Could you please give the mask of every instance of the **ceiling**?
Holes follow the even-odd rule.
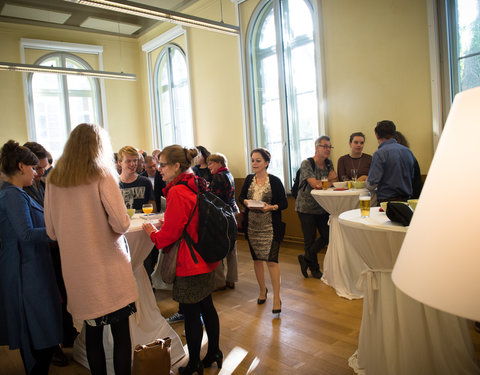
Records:
[[[162,22],[156,20],[129,15],[89,6],[76,4],[62,0],[0,0],[0,22],[8,22],[44,26],[74,30],[110,34],[136,38],[143,34],[153,27]],[[180,12],[188,6],[199,0],[134,0],[137,3]]]

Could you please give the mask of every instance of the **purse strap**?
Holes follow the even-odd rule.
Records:
[[[171,337],[167,337],[163,339],[157,339],[154,341],[150,343],[144,345],[140,344],[136,345],[135,350],[136,352],[150,348],[158,346],[165,347],[167,348],[171,346]]]

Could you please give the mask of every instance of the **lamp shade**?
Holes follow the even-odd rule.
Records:
[[[480,321],[480,87],[462,92],[456,95],[436,151],[416,209],[392,273],[392,280],[398,288],[411,297],[432,307],[469,319]]]

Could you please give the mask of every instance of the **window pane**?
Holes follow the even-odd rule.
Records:
[[[43,145],[52,155],[56,160],[60,156],[71,129],[82,122],[93,122],[101,125],[98,108],[97,79],[89,77],[80,76],[33,73],[29,86],[32,98],[34,123],[35,140]],[[87,63],[71,54],[59,52],[42,57],[35,63],[45,66],[66,67],[80,69],[91,69]]]
[[[310,38],[312,37],[313,28],[312,17],[311,12],[308,6],[304,0],[289,0],[285,1],[284,12],[284,20],[288,25],[287,29],[290,36],[285,39],[295,39],[301,36],[306,36]]]
[[[264,12],[268,12],[265,16],[265,20],[261,30],[259,39],[258,48],[263,49],[269,48],[276,45],[276,38],[275,23],[273,9],[271,5],[266,8]]]
[[[194,142],[193,137],[193,130],[190,101],[190,92],[188,82],[188,75],[185,57],[181,50],[177,46],[171,45],[166,47],[159,59],[156,72],[157,92],[158,123],[160,127],[161,141],[163,147],[172,144],[180,144],[186,146],[193,146]]]
[[[252,51],[251,55],[255,119],[255,137],[256,145],[268,148],[272,154],[272,162],[268,170],[282,179],[288,189],[291,184],[288,180],[294,175],[302,160],[312,155],[314,141],[318,136],[318,109],[313,20],[311,7],[306,0],[272,0],[264,6],[253,27],[250,44]],[[275,22],[277,7],[282,19]],[[281,30],[275,29],[278,24],[283,25]],[[276,51],[276,46],[281,46],[281,51]],[[285,160],[289,165],[284,166]],[[284,83],[283,88],[279,83]]]

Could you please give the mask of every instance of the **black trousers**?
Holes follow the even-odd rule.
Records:
[[[328,227],[329,213],[320,214],[320,215],[297,212],[299,217],[304,238],[304,244],[305,258],[311,271],[319,271],[318,252],[326,246],[329,242],[329,225]],[[318,231],[320,235],[317,239],[317,231]]]

